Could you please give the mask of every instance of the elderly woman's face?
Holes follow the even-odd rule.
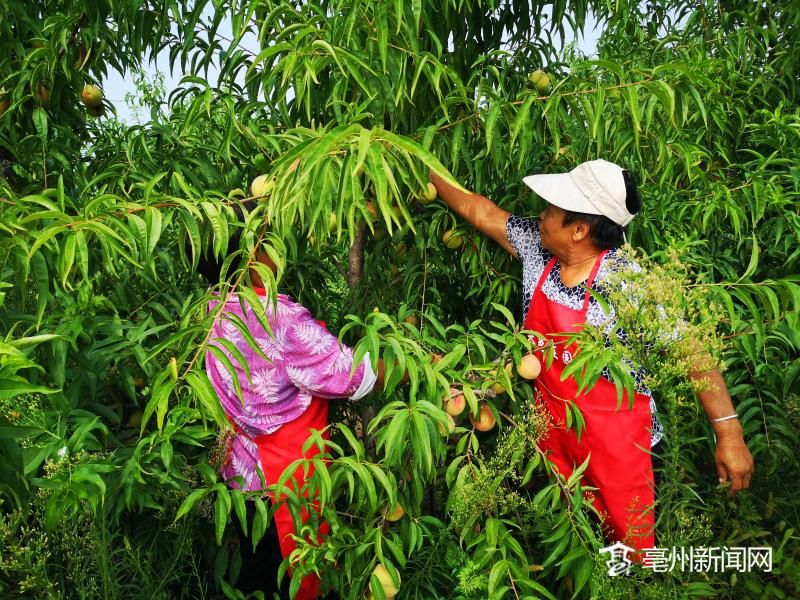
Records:
[[[549,203],[546,208],[540,213],[540,229],[542,246],[554,255],[559,256],[564,249],[568,247],[572,240],[572,226],[563,226],[563,221],[565,213],[564,210]]]

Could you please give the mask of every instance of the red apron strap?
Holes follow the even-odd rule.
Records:
[[[582,308],[583,317],[585,317],[587,312],[590,299],[592,286],[603,260],[609,250],[605,250],[600,253],[586,282],[586,294]]]
[[[548,262],[539,279],[536,287],[534,291],[534,295],[541,289],[549,274],[552,270],[557,260],[554,255]]]
[[[527,312],[523,321],[524,327],[529,328],[528,319],[532,313],[535,300],[549,274],[555,265],[556,259],[554,255],[548,262],[539,279],[533,293]]]

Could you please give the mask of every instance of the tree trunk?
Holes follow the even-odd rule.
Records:
[[[348,285],[351,290],[355,290],[360,284],[363,277],[364,257],[364,250],[365,232],[363,223],[359,223],[353,243],[350,248],[349,255]]]
[[[350,291],[355,291],[360,287],[363,277],[364,259],[365,228],[363,223],[359,223],[354,240],[350,248],[348,261],[349,267],[347,280]],[[368,425],[376,414],[375,406],[366,406],[362,408],[360,415],[361,425],[361,436],[368,456],[374,455],[374,440],[366,434]]]

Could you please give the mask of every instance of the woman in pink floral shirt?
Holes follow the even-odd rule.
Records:
[[[223,313],[213,326],[210,344],[221,338],[232,342],[244,356],[251,374],[252,388],[241,365],[220,345],[216,346],[226,353],[234,366],[243,398],[237,396],[231,373],[209,352],[206,358],[207,371],[224,409],[237,433],[233,443],[233,451],[222,472],[227,481],[241,477],[247,491],[259,490],[263,487],[256,469],[258,462],[256,443],[257,437],[273,434],[283,426],[296,420],[308,409],[315,397],[321,400],[336,398],[358,399],[370,392],[377,380],[367,355],[353,372],[353,352],[317,321],[306,308],[284,295],[279,295],[276,309],[261,288],[257,288],[269,320],[271,334],[266,332],[250,308],[244,313],[238,297],[234,293],[228,296]],[[243,321],[268,360],[253,350],[229,316],[234,315]],[[215,309],[219,300],[209,302],[209,310]]]
[[[381,378],[372,370],[369,354],[353,370],[353,352],[325,328],[324,323],[315,320],[308,309],[284,295],[279,295],[275,305],[262,288],[254,287],[266,311],[271,331],[266,331],[248,305],[244,310],[237,294],[228,294],[225,305],[212,327],[210,342],[227,356],[234,368],[232,373],[211,351],[206,354],[206,370],[234,431],[234,438],[220,472],[229,485],[256,492],[276,483],[286,467],[300,457],[311,458],[320,452],[314,444],[304,455],[301,450],[312,430],[325,430],[321,437],[328,439],[328,400],[336,398],[358,399],[369,393]],[[293,521],[287,505],[283,503],[275,512],[274,519],[282,556],[287,558],[295,547]],[[245,578],[258,580],[258,590],[274,584],[277,564],[259,564]],[[306,576],[295,600],[309,600],[317,596],[320,581],[316,576]],[[214,283],[219,281],[221,261],[201,258],[198,270]],[[218,340],[230,341],[243,357],[250,375],[249,381],[244,366]],[[258,352],[247,342],[236,322],[244,324],[258,346]],[[254,558],[260,562],[268,561],[269,548],[262,542]],[[294,478],[299,489],[305,476],[303,467],[298,467]],[[255,258],[274,269],[266,254],[259,251]],[[254,286],[263,285],[256,272],[251,269],[250,276]],[[229,248],[239,248],[238,234],[229,241]],[[214,310],[221,301],[217,297],[209,303],[209,311]],[[323,521],[318,532],[323,535],[329,530]],[[235,379],[241,391],[241,399],[236,393]]]

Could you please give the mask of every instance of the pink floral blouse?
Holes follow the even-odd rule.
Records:
[[[353,352],[315,320],[308,309],[284,295],[279,295],[276,310],[266,296],[261,296],[272,332],[267,333],[249,307],[244,313],[237,295],[229,294],[222,314],[213,326],[210,344],[221,338],[231,341],[244,357],[250,371],[252,386],[237,359],[220,344],[215,345],[227,355],[234,367],[234,374],[210,352],[206,352],[206,369],[212,384],[229,419],[236,429],[230,455],[220,471],[227,481],[241,475],[246,490],[260,490],[262,486],[256,467],[259,463],[258,452],[254,439],[258,436],[273,433],[284,424],[296,419],[308,408],[312,397],[358,399],[371,391],[376,379],[367,355],[353,372]],[[271,361],[266,360],[252,349],[231,318],[231,314],[238,316],[245,324],[261,350]],[[242,393],[241,399],[237,396],[233,382],[234,375],[238,380]],[[209,301],[209,311],[218,305],[219,299]]]

